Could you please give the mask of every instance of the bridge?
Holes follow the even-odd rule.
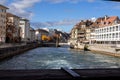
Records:
[[[65,69],[66,70],[62,69],[44,69],[28,70],[0,70],[0,80],[92,80],[90,79],[94,80],[98,80],[96,79],[102,80],[104,79],[109,80],[107,79],[114,80],[120,80],[120,70],[119,68],[117,69],[110,68],[110,69],[105,68],[107,69],[72,69],[72,71],[68,69],[67,70]]]

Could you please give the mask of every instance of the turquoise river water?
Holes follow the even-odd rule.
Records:
[[[19,55],[13,57],[4,61],[0,62],[0,68],[1,70],[12,69],[60,69],[62,67],[67,67],[71,69],[77,69],[94,68],[119,68],[120,66],[120,58],[106,55],[100,54],[96,54],[89,51],[85,51],[85,52],[83,51],[70,49],[66,47],[61,47],[57,48],[53,47],[41,47],[39,48],[38,48],[31,50]]]

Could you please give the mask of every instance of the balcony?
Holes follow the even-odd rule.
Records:
[[[84,31],[78,31],[79,34],[84,34],[86,32]]]
[[[80,38],[84,38],[86,36],[84,35],[79,35],[76,37]]]

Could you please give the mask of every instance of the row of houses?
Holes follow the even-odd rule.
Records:
[[[81,43],[97,44],[120,44],[120,20],[118,16],[103,16],[105,17],[100,17],[95,20],[96,21],[90,20],[82,20],[77,24],[75,25],[71,31],[70,42],[70,43],[75,44],[78,42]]]
[[[61,37],[61,41],[65,41],[64,42],[68,40],[66,39],[70,36],[68,34],[54,29],[55,30],[43,29],[36,29],[35,31],[35,29],[31,27],[30,22],[29,20],[18,16],[8,12],[6,11],[10,8],[8,8],[2,5],[0,5],[0,43],[10,43],[25,42],[31,42],[44,40],[47,41],[55,41],[54,39],[58,37],[58,34],[60,39]]]
[[[32,33],[33,35],[32,31],[32,27],[31,29],[30,24],[29,20],[28,20],[24,18],[22,18],[18,16],[8,12],[6,11],[10,8],[8,8],[2,5],[0,5],[0,43],[6,43],[4,42],[9,43],[14,42],[27,41],[33,39],[34,34],[33,36]]]

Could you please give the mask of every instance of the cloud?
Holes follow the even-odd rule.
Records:
[[[31,26],[35,28],[49,27],[61,26],[65,26],[74,25],[80,21],[80,19],[63,19],[65,20],[57,21],[53,21],[41,22],[31,23]]]
[[[73,3],[78,3],[84,1],[90,2],[94,2],[96,0],[45,0],[45,2],[54,3],[54,4],[66,2]]]
[[[96,0],[86,0],[89,2],[94,2]]]
[[[29,19],[31,19],[34,14],[32,14],[34,13],[30,11],[26,11],[33,6],[34,6],[34,4],[41,1],[42,0],[16,0],[7,6],[9,6],[9,12],[10,12],[19,16],[22,17]]]
[[[44,0],[47,2],[56,4],[57,3],[69,2],[70,3],[77,3],[81,1],[84,1],[82,0]]]
[[[8,1],[6,0],[0,0],[0,4],[4,4],[3,5]]]
[[[68,1],[69,0],[45,0],[46,2],[55,3],[60,3]]]
[[[77,3],[83,1],[85,1],[92,2],[96,0],[9,0],[11,1],[7,0],[0,0],[0,4],[4,4],[2,5],[7,4],[7,7],[9,7],[9,10],[8,11],[20,17],[23,17],[28,19],[32,19],[32,18],[34,15],[34,13],[30,10],[36,3],[41,2],[54,3],[54,4],[67,2],[70,3]]]

